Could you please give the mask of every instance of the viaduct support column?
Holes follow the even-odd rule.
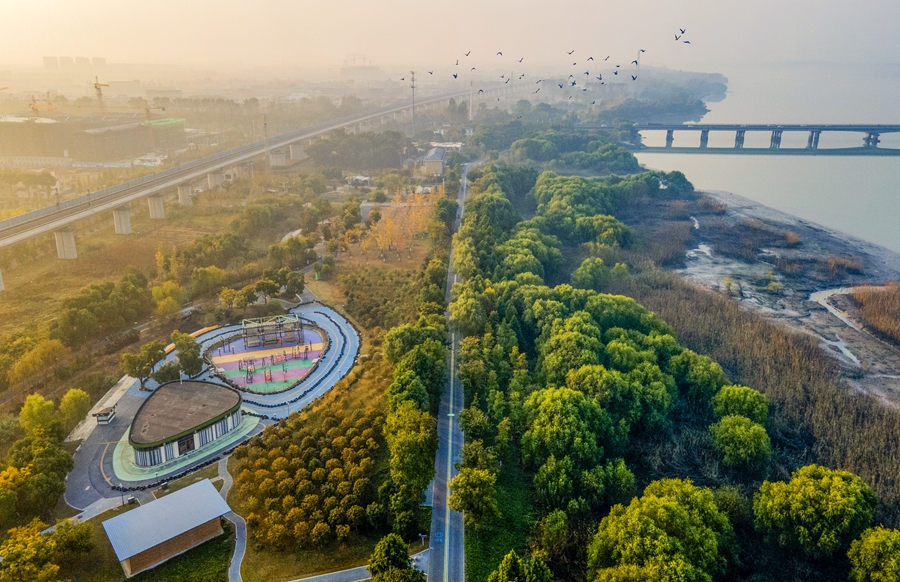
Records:
[[[186,207],[191,207],[193,203],[191,188],[190,182],[185,184],[181,184],[177,186],[178,197],[179,205]]]
[[[54,233],[55,236],[58,258],[70,260],[77,258],[77,253],[75,245],[74,233],[71,227],[67,227]]]
[[[708,146],[709,134],[709,130],[701,130],[700,143],[700,149],[706,149]]]
[[[674,130],[669,129],[666,133],[666,143],[665,147],[667,148],[671,148],[674,140]]]
[[[737,130],[735,136],[735,142],[734,149],[742,149],[744,144],[745,130]]]
[[[782,130],[773,130],[771,135],[770,142],[770,149],[779,149],[781,144]]]
[[[165,213],[164,209],[163,196],[162,194],[157,194],[148,197],[148,201],[150,217],[152,219],[159,220],[165,218]]]
[[[809,132],[807,147],[807,149],[818,149],[819,138],[821,133],[821,130],[813,130]]]
[[[214,189],[223,183],[225,178],[224,172],[222,170],[218,170],[207,174],[208,187],[210,190]]]
[[[876,148],[880,140],[880,134],[876,132],[867,132],[866,136],[864,139],[864,148]]]
[[[303,144],[298,142],[289,146],[290,159],[297,161],[302,160],[306,158],[305,150],[304,149]]]
[[[271,167],[276,167],[286,166],[286,160],[285,153],[283,149],[272,150],[269,154],[269,163]]]
[[[130,204],[126,204],[113,210],[115,230],[116,234],[124,235],[131,234],[132,232],[130,217],[131,208]]]

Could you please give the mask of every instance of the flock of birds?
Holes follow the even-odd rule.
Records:
[[[591,86],[597,87],[605,85],[604,72],[595,70],[592,74],[590,68],[595,68],[587,63],[607,63],[612,55],[608,55],[600,61],[595,60],[593,56],[588,56],[583,63],[587,70],[577,75],[571,74],[562,82],[555,81],[553,82],[560,90],[577,88],[586,93]],[[639,49],[635,59],[629,63],[634,67],[628,74],[633,82],[638,80],[639,76],[641,55],[647,51]],[[690,40],[684,38],[687,29],[679,28],[679,32],[674,35],[675,41],[690,45]],[[619,63],[605,70],[608,79],[611,72],[613,77],[618,77],[623,65]],[[515,73],[500,75],[500,80],[507,84],[516,77]],[[546,79],[539,79],[534,83],[538,87],[531,93],[536,94],[540,92]],[[457,57],[453,66],[455,71],[459,71],[460,61]],[[451,72],[452,79],[459,80],[460,72]],[[575,50],[565,51],[568,57],[573,57]],[[520,73],[516,79],[521,80],[526,77],[526,73]],[[472,54],[471,50],[463,54],[463,60]],[[515,59],[517,64],[523,63],[524,57]],[[435,70],[427,70],[427,74],[431,76],[435,75]],[[498,51],[495,56],[504,57],[503,51]],[[469,73],[477,72],[474,66],[469,69]],[[576,60],[570,66],[578,66],[580,61]],[[485,93],[484,89],[479,89],[478,94]],[[401,77],[399,81],[406,81],[406,77]],[[601,70],[607,65],[601,65]],[[573,99],[570,94],[569,99]]]

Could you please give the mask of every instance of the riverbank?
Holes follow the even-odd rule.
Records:
[[[874,244],[777,210],[728,192],[710,191],[697,194],[687,219],[691,229],[684,261],[674,261],[673,270],[689,280],[730,295],[743,307],[763,314],[792,328],[816,336],[825,350],[840,362],[844,378],[856,389],[879,395],[884,401],[900,406],[900,346],[885,342],[867,330],[848,295],[853,286],[879,284],[900,278],[900,254]],[[673,222],[684,221],[683,217],[676,217]]]

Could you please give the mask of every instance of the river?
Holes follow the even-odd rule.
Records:
[[[639,154],[638,159],[644,165],[655,170],[682,170],[698,189],[728,191],[796,216],[900,252],[900,157],[842,157],[690,155],[676,154]],[[900,67],[846,67],[818,65],[723,68],[717,70],[729,78],[729,92],[724,100],[708,104],[710,111],[701,121],[715,123],[900,123]],[[823,134],[819,147],[861,146],[862,134]],[[709,143],[711,147],[732,146],[734,133],[712,132]],[[767,147],[770,135],[762,132],[747,133],[746,147]],[[785,133],[782,147],[805,147],[807,135],[798,133]],[[675,145],[694,145],[700,133],[675,133]],[[664,132],[650,132],[643,141],[648,145],[664,145]],[[883,135],[881,146],[900,148],[900,134]]]

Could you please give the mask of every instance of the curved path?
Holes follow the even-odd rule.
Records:
[[[76,509],[97,511],[113,502],[106,499],[122,501],[127,494],[113,489],[113,485],[151,488],[166,480],[173,480],[207,465],[221,456],[229,454],[238,442],[212,449],[175,470],[167,467],[151,480],[123,482],[117,477],[113,465],[113,451],[125,433],[139,407],[152,392],[139,390],[135,381],[118,400],[115,419],[107,426],[96,425],[75,453],[75,469],[67,476],[65,502]],[[242,442],[261,432],[267,424],[300,410],[325,393],[355,365],[360,350],[360,337],[351,323],[335,311],[316,302],[296,308],[293,312],[313,321],[329,335],[330,347],[315,370],[292,389],[278,394],[261,395],[244,393],[245,407],[250,413],[263,417],[253,430],[241,438]],[[206,348],[224,336],[239,331],[239,326],[229,326],[211,331],[197,338]],[[222,383],[205,371],[197,378]],[[151,389],[157,386],[151,379],[146,385]],[[165,362],[175,357],[175,353],[168,355]]]

